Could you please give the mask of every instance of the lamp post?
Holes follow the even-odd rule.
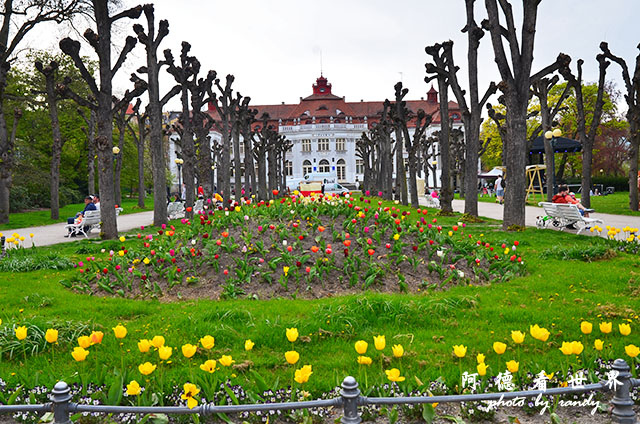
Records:
[[[215,192],[214,175],[215,169],[215,165],[212,165],[211,168],[211,190],[212,196],[213,198],[213,193]]]
[[[178,187],[178,191],[180,198],[182,195],[182,187],[181,172],[181,168],[184,161],[180,158],[176,158],[174,161],[177,166],[178,170],[178,180],[179,178]]]
[[[552,192],[552,194],[556,194],[555,174],[555,142],[557,138],[561,137],[562,133],[560,129],[557,128],[552,131],[550,130],[545,132],[544,136],[546,141],[550,144],[552,153],[549,159],[549,163],[550,169],[547,170],[547,180],[552,184],[550,185]],[[549,184],[546,185],[549,187]]]

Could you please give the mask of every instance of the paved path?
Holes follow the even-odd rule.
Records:
[[[50,225],[35,227],[23,228],[1,231],[6,237],[10,237],[14,232],[25,237],[24,243],[25,247],[31,247],[30,233],[34,234],[33,242],[37,246],[42,246],[74,241],[84,239],[84,236],[73,238],[65,238],[66,231],[65,228],[66,223],[59,223]],[[143,226],[151,225],[153,221],[153,211],[139,212],[141,213],[119,215],[117,219],[118,231],[126,231]],[[94,239],[98,238],[99,231],[93,230],[90,234],[90,238]]]
[[[627,226],[634,228],[640,228],[640,216],[614,215],[594,212],[589,215],[593,218],[603,219],[604,224],[600,226],[604,229],[608,225],[618,228],[623,228]],[[482,202],[478,202],[478,211],[480,216],[499,220],[503,220],[503,212],[504,206],[497,203]],[[531,206],[526,206],[525,225],[534,227],[538,216],[544,216],[545,214],[542,208]],[[458,212],[464,212],[464,200],[456,200],[453,201],[453,209]],[[426,204],[426,199],[420,198],[420,204]],[[606,236],[606,230],[604,230],[602,235]]]

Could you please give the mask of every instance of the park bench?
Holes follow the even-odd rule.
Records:
[[[193,207],[193,211],[194,215],[197,214],[198,214],[204,211],[204,200],[202,199],[198,199],[195,203]]]
[[[432,208],[440,208],[440,202],[438,198],[434,198],[429,194],[425,196],[426,200],[426,206]]]
[[[69,224],[65,225],[65,229],[71,232],[75,232],[77,234],[82,234],[88,238],[88,234],[95,228],[100,228],[101,218],[100,210],[90,210],[85,212],[82,221],[76,224]],[[118,207],[116,210],[116,218],[123,210],[123,208]]]
[[[176,219],[184,215],[185,210],[183,202],[170,202],[167,207],[167,216],[171,219]]]
[[[574,224],[578,229],[577,235],[579,234],[593,224],[598,223],[602,224],[604,222],[601,219],[585,217],[581,215],[580,211],[576,205],[570,204],[543,202],[537,204],[543,208],[548,219],[538,219],[537,224],[537,228],[544,228],[550,224],[556,227],[560,227],[561,232],[563,230],[568,226]]]

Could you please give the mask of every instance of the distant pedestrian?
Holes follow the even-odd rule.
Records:
[[[502,175],[499,175],[494,185],[495,190],[496,194],[496,198],[499,203],[499,204],[503,204],[504,195],[504,191],[503,180]]]

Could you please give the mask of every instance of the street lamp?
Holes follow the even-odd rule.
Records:
[[[562,133],[561,129],[555,128],[557,129],[546,131],[544,135],[546,142],[550,143],[551,148],[552,152],[549,158],[549,164],[550,168],[547,173],[547,177],[551,184],[552,194],[555,194],[556,190],[555,177],[555,142],[557,138],[561,137]]]
[[[182,164],[184,163],[183,159],[179,158],[176,158],[174,161],[177,166],[178,170],[178,175],[179,181],[178,188],[178,192],[181,198],[182,189],[181,170]]]
[[[214,181],[214,177],[215,165],[211,165],[211,188],[212,198],[215,191],[214,187],[215,187]]]
[[[114,155],[118,155],[120,152],[120,148],[118,146],[114,146],[112,149],[113,156]]]

